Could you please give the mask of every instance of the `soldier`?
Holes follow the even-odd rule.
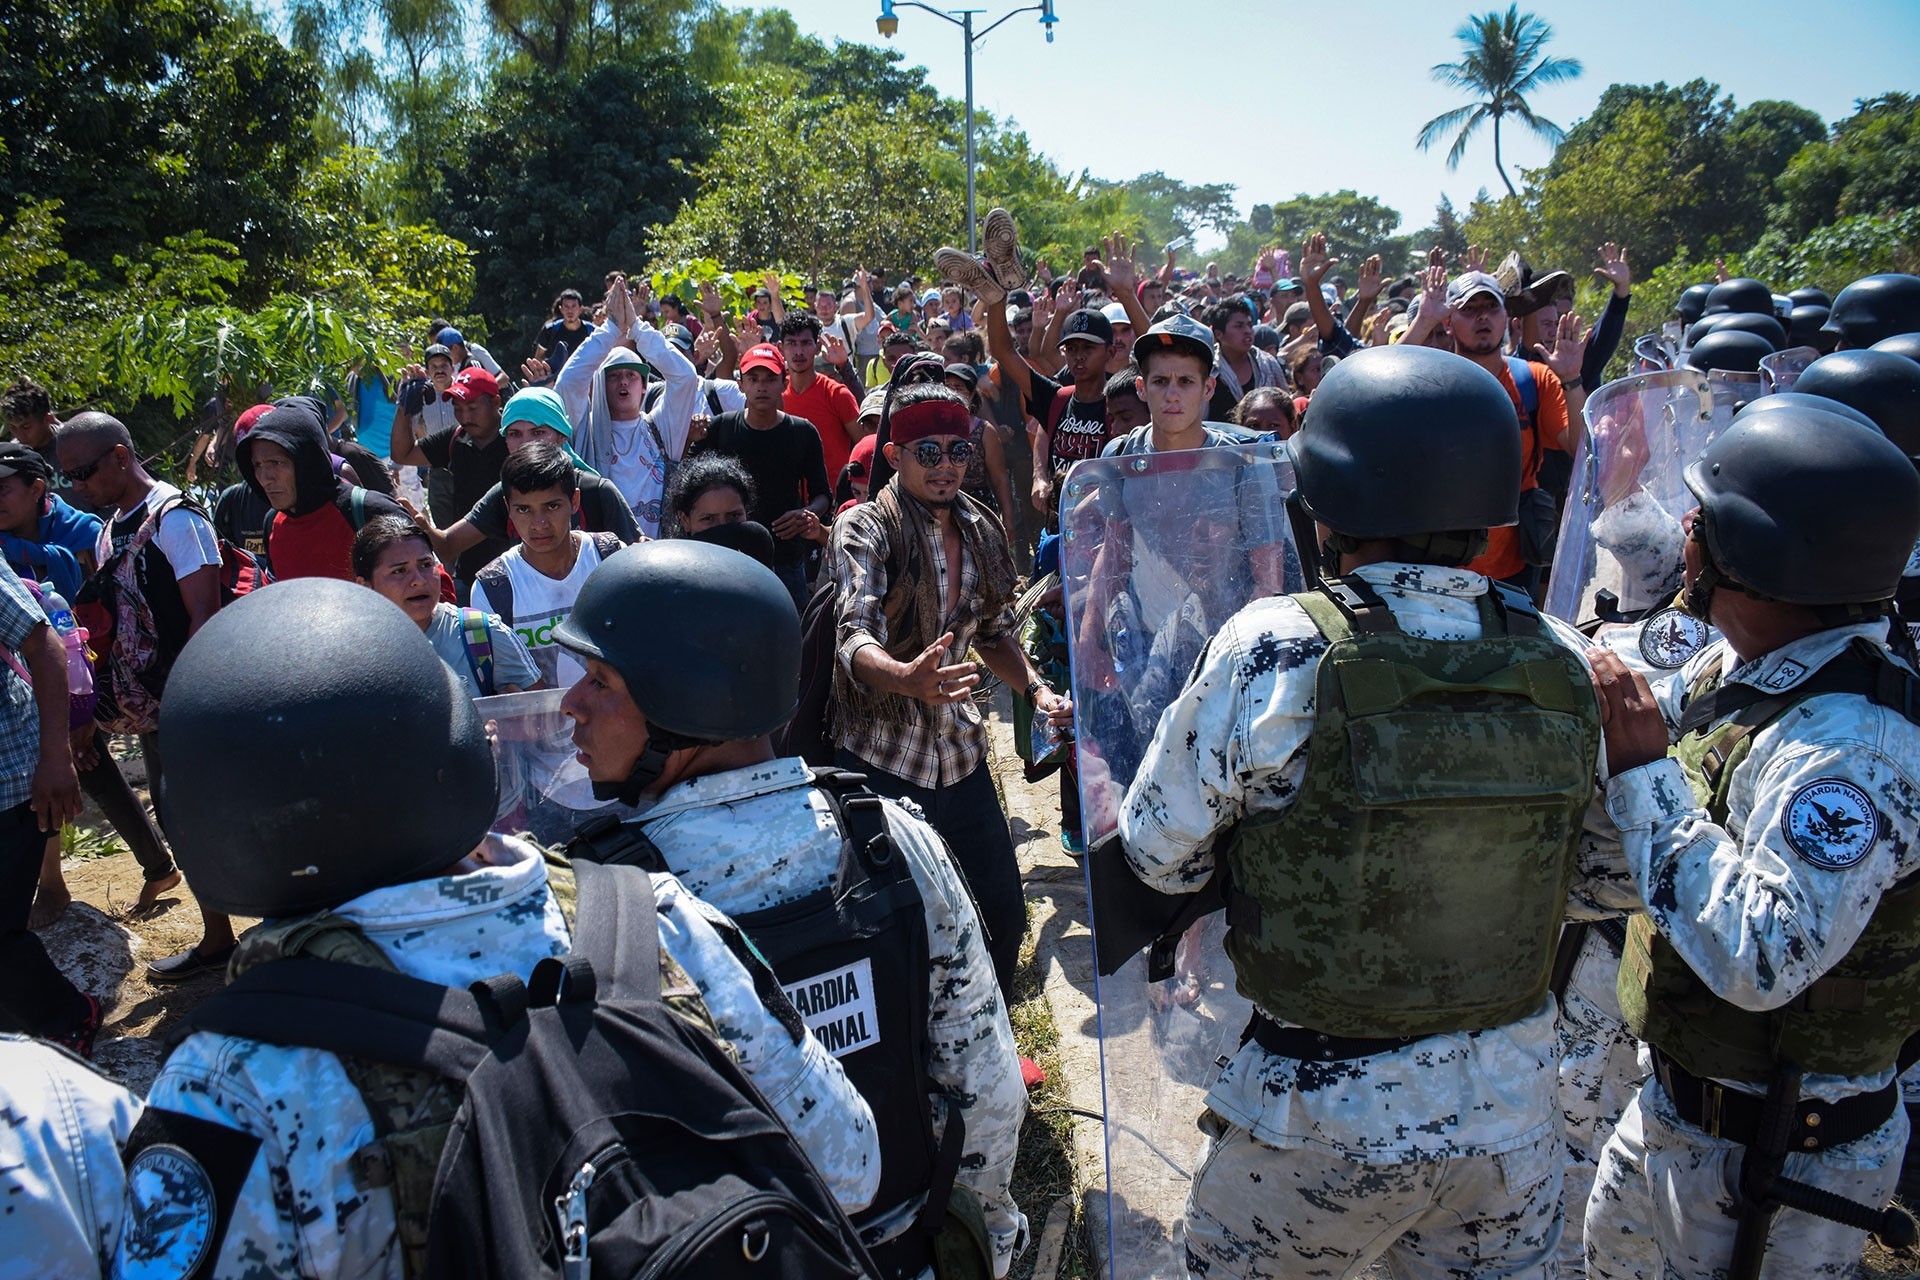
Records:
[[[1895,1082],[1900,1044],[1919,1026],[1920,954],[1914,943],[1920,743],[1915,675],[1887,649],[1891,602],[1920,526],[1920,478],[1900,448],[1858,421],[1799,403],[1742,414],[1685,472],[1696,502],[1685,550],[1685,608],[1717,629],[1720,638],[1654,687],[1609,653],[1592,658],[1607,718],[1607,809],[1621,831],[1625,860],[1647,908],[1630,923],[1618,994],[1628,1027],[1650,1046],[1653,1073],[1608,1139],[1586,1211],[1588,1272],[1607,1277],[1755,1276],[1784,1277],[1853,1275],[1862,1245],[1861,1230],[1790,1208],[1773,1219],[1772,1196],[1790,1193],[1779,1174],[1856,1202],[1855,1224],[1871,1221],[1894,1184],[1909,1126]]]
[[[919,1276],[931,1260],[931,1233],[913,1228],[943,1219],[949,1194],[928,1181],[955,1178],[978,1199],[992,1251],[979,1274],[1005,1275],[1026,1224],[1009,1188],[1026,1104],[1017,1054],[977,914],[939,836],[900,804],[848,789],[849,775],[813,774],[798,757],[777,759],[767,734],[790,718],[799,694],[799,622],[776,575],[736,552],[687,540],[648,544],[611,558],[592,574],[557,638],[588,666],[563,703],[598,795],[648,806],[625,825],[602,824],[575,845],[583,857],[656,860],[701,898],[733,916],[768,959],[797,1004],[875,1107],[882,1149],[881,1191],[856,1224],[888,1276]],[[902,855],[870,866],[867,851],[876,836]],[[857,858],[843,856],[851,833]]]
[[[180,751],[163,784],[178,854],[198,894],[226,912],[267,918],[240,943],[231,973],[306,954],[395,971],[458,988],[570,952],[572,876],[517,839],[486,833],[496,807],[495,766],[486,728],[461,684],[406,616],[374,593],[348,583],[315,579],[278,584],[221,611],[173,669],[163,724]],[[430,1182],[446,1132],[390,1124],[405,1080],[359,1059],[199,1031],[178,1046],[155,1081],[141,1126],[128,1146],[128,1203],[119,1274],[205,1275],[399,1276],[425,1231],[421,1170]],[[703,1003],[726,1046],[801,1144],[843,1206],[864,1206],[880,1172],[870,1109],[776,991],[764,1005],[754,977],[723,937],[732,925],[666,875],[654,877],[665,991],[677,987],[694,1011]]]
[[[1460,567],[1485,550],[1487,528],[1514,521],[1522,466],[1519,424],[1504,388],[1489,372],[1437,350],[1399,346],[1359,352],[1326,378],[1315,395],[1312,427],[1292,441],[1299,496],[1318,527],[1328,580],[1318,593],[1255,600],[1222,627],[1162,719],[1120,813],[1120,834],[1131,869],[1156,890],[1192,893],[1227,871],[1228,955],[1255,1017],[1209,1094],[1201,1125],[1211,1141],[1191,1187],[1185,1223],[1188,1268],[1206,1276],[1353,1276],[1384,1256],[1397,1275],[1549,1275],[1561,1229],[1561,1149],[1555,1122],[1555,1027],[1548,973],[1599,757],[1600,725],[1578,634],[1535,612],[1527,598]]]

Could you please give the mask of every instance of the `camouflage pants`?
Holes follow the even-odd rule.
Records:
[[[1733,1192],[1743,1148],[1683,1125],[1665,1115],[1666,1100],[1657,1082],[1648,1080],[1620,1120],[1606,1146],[1586,1208],[1585,1235],[1587,1275],[1612,1280],[1713,1280],[1726,1274],[1738,1226]],[[1899,1111],[1877,1132],[1832,1152],[1787,1157],[1784,1174],[1873,1206],[1884,1204],[1894,1187],[1907,1130],[1905,1111]],[[1767,1280],[1836,1280],[1857,1274],[1866,1233],[1796,1211],[1782,1209],[1773,1220],[1762,1276]]]
[[[1561,1224],[1561,1142],[1556,1134],[1508,1154],[1371,1166],[1309,1150],[1270,1148],[1209,1111],[1200,1123],[1211,1139],[1190,1193],[1185,1224],[1189,1274],[1206,1278],[1359,1277],[1378,1261],[1395,1280],[1449,1277],[1552,1277]]]
[[[1578,1277],[1584,1273],[1583,1213],[1602,1151],[1613,1129],[1646,1075],[1638,1060],[1639,1042],[1625,1027],[1617,996],[1619,955],[1598,931],[1589,930],[1561,1001],[1558,1025],[1560,1057],[1557,1091],[1567,1149],[1562,1193],[1569,1210],[1559,1252],[1561,1276]]]

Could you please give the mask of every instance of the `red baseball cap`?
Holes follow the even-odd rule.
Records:
[[[780,348],[774,344],[762,343],[749,348],[741,357],[738,363],[739,372],[743,373],[749,369],[760,368],[770,369],[784,378],[787,372],[786,363]]]
[[[446,394],[454,399],[469,400],[480,397],[500,398],[500,390],[496,378],[483,368],[470,367],[454,378]]]
[[[244,439],[262,417],[272,410],[272,404],[257,404],[242,413],[236,421],[235,430],[235,440]]]

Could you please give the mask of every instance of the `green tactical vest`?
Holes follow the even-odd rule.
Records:
[[[1843,959],[1786,1006],[1770,1011],[1745,1010],[1715,995],[1642,912],[1631,919],[1619,974],[1618,995],[1627,1027],[1698,1077],[1758,1082],[1770,1081],[1780,1063],[1791,1062],[1806,1072],[1857,1077],[1892,1068],[1901,1045],[1920,1025],[1920,875],[1885,892],[1862,936]],[[1760,731],[1810,697],[1830,692],[1855,692],[1887,705],[1880,693],[1882,675],[1902,680],[1902,670],[1873,650],[1856,645],[1788,693],[1751,702],[1730,717],[1685,734],[1672,750],[1697,799],[1714,823],[1725,829],[1732,781]],[[1698,680],[1690,692],[1693,702],[1711,694],[1720,683],[1717,671]]]
[[[344,1056],[339,1059],[371,1115],[376,1137],[350,1157],[356,1190],[390,1189],[406,1276],[417,1277],[425,1273],[427,1232],[435,1175],[450,1126],[459,1109],[464,1091],[435,1073]],[[268,921],[241,938],[229,968],[230,979],[257,965],[301,955],[395,972],[395,966],[354,922],[327,910],[308,916]],[[659,952],[662,1000],[683,1019],[716,1038],[714,1026],[693,982],[663,948]],[[575,882],[570,863],[545,850],[550,888],[571,930],[575,916]]]
[[[1315,717],[1304,780],[1290,809],[1244,820],[1227,854],[1230,881],[1228,946],[1241,992],[1275,1017],[1334,1036],[1411,1037],[1504,1025],[1537,1011],[1547,990],[1583,817],[1594,793],[1601,720],[1587,672],[1575,653],[1539,631],[1539,616],[1525,598],[1495,586],[1480,602],[1483,637],[1466,642],[1406,636],[1367,584],[1349,577],[1295,598],[1330,643],[1317,671]]]

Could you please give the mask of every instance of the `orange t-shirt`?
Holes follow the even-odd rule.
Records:
[[[811,421],[820,436],[829,484],[834,484],[848,461],[853,443],[847,428],[859,418],[859,403],[843,384],[822,373],[817,375],[804,393],[796,393],[790,388],[783,393],[783,408],[786,413]]]
[[[1522,492],[1536,488],[1542,448],[1551,448],[1571,452],[1566,436],[1568,413],[1564,388],[1555,374],[1544,364],[1530,362],[1538,392],[1537,421],[1540,439],[1536,444],[1536,431],[1526,424],[1518,388],[1504,360],[1495,372],[1511,398],[1522,425]],[[1514,525],[1490,529],[1488,550],[1465,567],[1495,579],[1511,577],[1526,567],[1519,550],[1518,531]]]

